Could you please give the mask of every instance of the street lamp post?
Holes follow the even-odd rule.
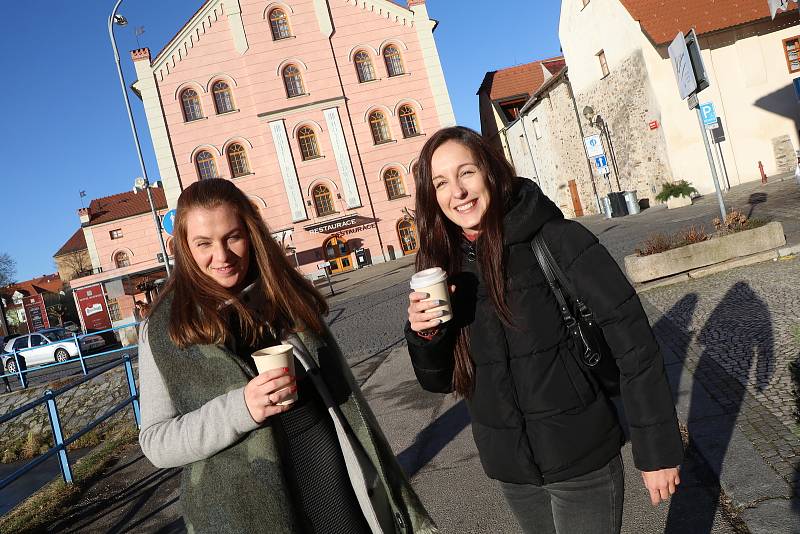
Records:
[[[142,178],[137,180],[136,186],[139,188],[141,183],[146,188],[148,197],[156,226],[166,270],[168,277],[170,274],[169,257],[167,253],[161,229],[161,223],[158,217],[152,200],[152,196],[149,186],[149,182],[136,127],[134,120],[121,66],[120,59],[115,41],[114,30],[114,25],[123,26],[127,25],[127,19],[116,12],[123,0],[117,0],[117,1],[108,20],[108,30],[110,39],[114,54],[118,74],[123,95],[139,162],[142,174]]]
[[[590,126],[597,127],[600,131],[602,136],[604,136],[609,152],[611,163],[614,170],[615,177],[619,191],[622,191],[619,174],[619,169],[617,164],[615,152],[608,127],[608,126],[600,114],[596,114],[594,110],[591,106],[586,106],[583,111],[584,116],[588,121]]]
[[[151,211],[157,231],[166,269],[168,275],[170,274],[169,257],[167,253],[163,237],[160,218],[158,217],[153,200],[149,182],[146,177],[138,177],[135,181],[135,188],[138,190],[146,190]]]

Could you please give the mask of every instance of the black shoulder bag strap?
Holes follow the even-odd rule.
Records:
[[[558,302],[562,317],[569,331],[583,346],[581,362],[590,367],[596,367],[602,358],[602,350],[598,350],[588,338],[583,328],[596,328],[592,312],[577,296],[571,284],[559,267],[540,232],[534,238],[531,244],[533,251],[549,285]],[[574,309],[570,304],[570,300],[574,305]]]

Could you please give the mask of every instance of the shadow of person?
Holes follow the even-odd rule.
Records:
[[[695,371],[692,384],[688,419],[689,447],[681,475],[682,484],[671,501],[665,532],[672,534],[711,532],[718,506],[720,493],[719,481],[725,456],[746,391],[744,384],[748,383],[752,368],[755,363],[756,388],[761,391],[767,386],[773,371],[773,334],[771,316],[768,307],[746,282],[737,282],[727,293],[711,314],[696,339],[704,348]],[[703,456],[699,455],[695,446],[699,442],[703,442]],[[709,402],[709,394],[717,402]]]
[[[757,205],[766,202],[768,195],[763,192],[757,192],[750,195],[747,203],[750,207],[747,217],[751,218],[754,210]]]

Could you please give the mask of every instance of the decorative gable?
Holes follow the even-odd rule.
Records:
[[[223,0],[208,0],[162,50],[158,54],[152,63],[153,72],[158,76],[158,80],[162,81],[183,58],[187,57],[189,50],[195,46],[223,14]]]
[[[394,3],[388,0],[344,0],[345,4],[349,4],[374,13],[393,22],[406,26],[413,26],[414,13],[413,12]]]

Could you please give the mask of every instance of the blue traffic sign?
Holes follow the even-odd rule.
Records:
[[[606,167],[607,167],[608,164],[606,155],[601,155],[593,158],[594,160],[595,166],[599,169]]]
[[[162,223],[163,228],[168,234],[173,235],[176,210],[174,209],[169,211],[165,214],[163,218]]]
[[[699,107],[703,122],[706,127],[710,127],[715,128],[717,125],[717,115],[715,109],[714,104],[710,102],[701,103]]]

